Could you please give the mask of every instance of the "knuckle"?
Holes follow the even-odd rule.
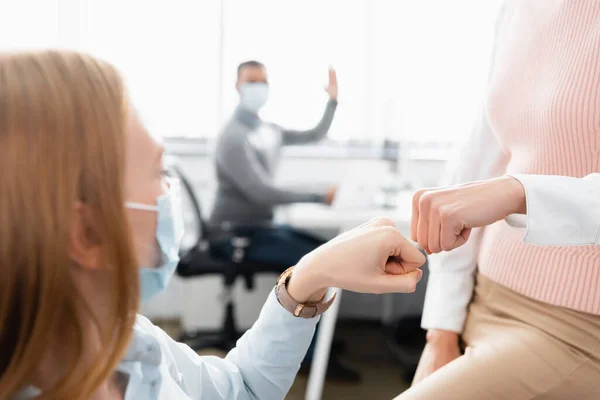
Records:
[[[419,203],[419,208],[422,210],[426,209],[430,209],[433,203],[434,199],[435,196],[433,192],[427,192],[421,196]]]
[[[385,232],[388,242],[389,240],[390,245],[396,245],[403,241],[405,237],[401,234],[399,230],[394,227],[390,226],[386,226],[388,227],[385,227]]]
[[[373,226],[383,227],[387,228],[388,227],[394,227],[395,225],[394,221],[388,217],[377,217],[369,224]]]
[[[439,210],[439,216],[441,221],[444,222],[450,221],[452,218],[452,214],[453,216],[452,210],[447,207],[441,207]]]
[[[395,235],[396,229],[393,227],[389,226],[385,226],[381,228],[381,231],[383,235],[382,245],[386,247],[387,247],[391,246],[394,242],[396,237]]]
[[[427,189],[417,189],[413,195],[413,203],[418,203],[423,194],[427,192]]]
[[[387,236],[391,237],[395,236],[398,231],[394,226],[387,225],[382,227],[381,226],[381,231]]]

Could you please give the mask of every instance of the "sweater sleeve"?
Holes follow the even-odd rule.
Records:
[[[461,333],[467,316],[467,308],[472,296],[477,255],[480,242],[480,229],[475,229],[469,241],[464,245],[452,251],[438,254],[430,257],[430,274],[428,281],[422,323],[423,329],[439,329]],[[453,165],[449,169],[450,173],[445,180],[445,185],[452,185],[491,178],[504,174],[508,160],[508,156],[503,150],[488,122],[484,105],[479,114],[470,136],[463,147],[461,152],[453,159]],[[496,26],[496,46],[502,24],[510,16],[508,7],[510,2],[505,2],[499,14]]]
[[[329,100],[322,117],[318,124],[314,128],[303,131],[291,130],[282,128],[283,140],[283,144],[286,145],[305,144],[319,141],[325,138],[328,132],[334,117],[337,106],[337,100]]]

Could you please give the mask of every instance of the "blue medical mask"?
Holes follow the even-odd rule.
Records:
[[[267,83],[245,83],[240,86],[240,104],[245,108],[255,113],[256,113],[267,103],[269,95],[269,87]]]
[[[184,228],[180,188],[178,180],[170,180],[170,185],[167,193],[158,197],[156,205],[151,205],[129,202],[125,204],[126,208],[148,211],[157,212],[157,227],[156,236],[162,256],[160,266],[154,268],[145,266],[140,267],[140,291],[142,301],[145,301],[164,291],[170,280],[176,268],[179,261],[179,249],[182,238],[183,238]]]

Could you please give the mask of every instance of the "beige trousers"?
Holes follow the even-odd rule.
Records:
[[[399,396],[397,400],[465,400],[498,399],[515,400],[526,399],[547,400],[551,399],[600,400],[600,316],[578,312],[532,300],[479,275],[462,338],[466,345],[465,354],[437,371]]]

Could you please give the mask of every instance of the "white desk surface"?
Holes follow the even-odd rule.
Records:
[[[404,235],[409,234],[411,213],[412,213],[412,192],[404,192],[398,195],[397,207],[394,209],[375,206],[367,206],[364,204],[354,206],[350,205],[337,205],[330,207],[317,204],[295,204],[285,208],[280,211],[277,220],[298,228],[309,229],[319,228],[338,229],[342,232],[362,224],[376,217],[389,217],[395,222]]]

